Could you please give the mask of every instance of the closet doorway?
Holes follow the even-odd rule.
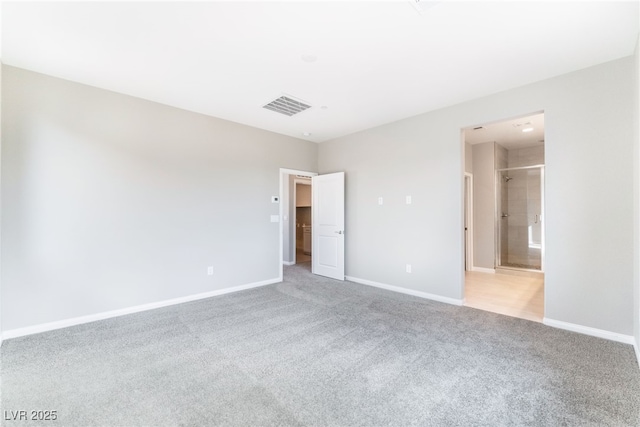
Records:
[[[295,263],[311,262],[312,258],[312,184],[311,178],[303,177],[296,177],[294,180],[294,211],[295,237]]]

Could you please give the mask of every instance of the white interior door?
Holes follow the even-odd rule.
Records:
[[[330,174],[315,176],[312,179],[312,273],[344,281],[344,172]]]

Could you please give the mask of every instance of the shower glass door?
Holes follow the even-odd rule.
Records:
[[[543,271],[543,189],[544,169],[542,165],[533,167],[515,168],[498,170],[496,176],[497,204],[497,267]]]

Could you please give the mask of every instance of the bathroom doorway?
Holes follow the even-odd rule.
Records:
[[[465,215],[472,215],[473,230],[469,236],[472,265],[465,265],[465,284],[464,291],[465,305],[476,308],[535,321],[542,322],[544,315],[544,167],[544,113],[540,112],[526,116],[472,127],[464,129]],[[472,197],[468,195],[470,182]],[[470,222],[465,216],[465,226]]]

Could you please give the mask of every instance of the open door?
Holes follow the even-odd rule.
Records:
[[[312,177],[312,273],[344,281],[344,172],[329,174]]]

